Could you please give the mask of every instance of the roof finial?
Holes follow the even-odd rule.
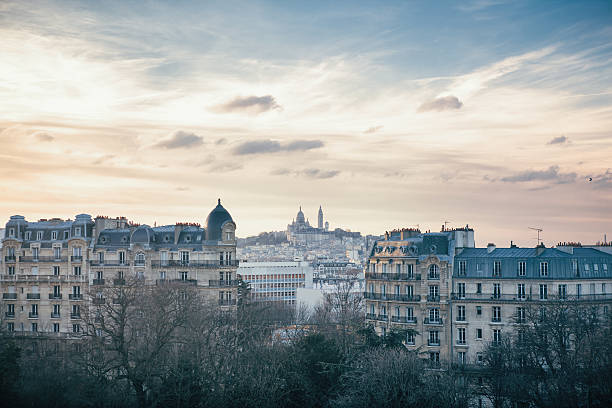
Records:
[[[218,205],[221,205],[221,201],[219,197],[218,200]]]
[[[299,211],[302,211],[301,206],[300,204]]]

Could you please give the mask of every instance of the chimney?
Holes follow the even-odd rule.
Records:
[[[546,248],[543,242],[536,247],[536,256],[538,256],[542,254]]]
[[[183,225],[179,224],[175,224],[174,235],[174,244],[177,244],[181,233],[184,227]]]
[[[487,253],[490,253],[496,249],[496,247],[494,243],[488,243],[487,246]]]
[[[513,243],[512,239],[510,243],[510,248],[517,248],[517,246]]]

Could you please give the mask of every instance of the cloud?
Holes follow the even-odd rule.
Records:
[[[46,142],[50,142],[54,140],[55,138],[49,134],[48,133],[40,132],[41,133],[36,133],[35,136],[39,141]]]
[[[280,169],[276,169],[270,172],[271,175],[287,175],[291,173],[291,170],[290,170],[286,168],[278,168]]]
[[[227,139],[225,138],[220,138],[215,141],[216,146],[217,145],[223,145],[227,143]]]
[[[241,143],[232,150],[235,155],[263,154],[268,153],[273,153],[283,151],[305,151],[323,147],[324,143],[320,140],[296,140],[283,145],[280,142],[271,140],[262,140],[258,141],[249,141]]]
[[[209,171],[211,172],[218,173],[222,173],[229,172],[241,169],[243,168],[243,165],[239,163],[235,163],[223,162],[224,163],[220,163],[214,164],[209,167]]]
[[[607,168],[606,172],[601,174],[592,176],[592,182],[595,187],[600,188],[612,188],[612,170]]]
[[[332,178],[336,176],[341,172],[337,170],[335,170],[323,171],[319,169],[313,168],[309,168],[301,171],[300,173],[305,176],[309,178],[321,179],[325,179]]]
[[[188,191],[191,189],[188,187],[176,187],[175,190],[178,191]]]
[[[499,179],[503,182],[515,183],[520,182],[543,181],[551,181],[557,184],[565,184],[574,182],[576,178],[576,173],[559,173],[559,166],[551,166],[546,170],[529,170],[510,176]]]
[[[105,155],[104,155],[93,161],[92,164],[97,165],[103,164],[105,162],[114,158],[115,158],[115,155],[109,154]]]
[[[193,133],[179,130],[179,131],[174,132],[172,136],[168,139],[164,140],[160,142],[155,145],[157,147],[168,149],[184,148],[189,147],[194,147],[203,144],[203,138]]]
[[[371,134],[375,133],[383,128],[384,127],[380,125],[378,126],[371,127],[364,131],[362,132],[365,134]]]
[[[563,144],[569,143],[569,139],[566,136],[562,135],[563,136],[555,137],[546,144],[550,145]]]
[[[461,108],[464,104],[455,96],[450,96],[442,97],[423,103],[416,111],[420,113],[422,112],[435,111],[456,110]]]
[[[278,104],[273,96],[269,95],[259,96],[238,97],[224,104],[217,106],[212,110],[222,113],[241,112],[260,113],[276,109],[282,109],[282,107]]]

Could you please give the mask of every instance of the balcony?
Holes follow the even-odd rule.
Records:
[[[146,265],[146,261],[142,260],[144,261],[139,260],[135,260],[134,262],[134,266],[137,267],[144,267]]]
[[[365,279],[376,280],[397,281],[420,280],[421,274],[408,274],[386,273],[379,273],[365,272]]]
[[[388,315],[383,314],[379,314],[378,316],[377,314],[376,320],[383,321],[388,321]]]
[[[80,313],[71,313],[70,316],[71,319],[81,319],[81,317]]]
[[[17,293],[3,293],[3,299],[8,300],[16,300],[17,298]]]
[[[366,319],[376,320],[376,317],[377,315],[373,313],[367,313],[366,315]]]
[[[225,261],[221,262],[217,260],[155,260],[151,262],[152,269],[153,268],[180,267],[183,268],[187,267],[192,268],[214,268],[231,267],[235,267],[239,266],[239,260]]]
[[[105,280],[103,279],[94,279],[93,281],[93,285],[96,286],[104,285],[105,284]]]
[[[236,305],[236,299],[219,299],[218,304],[221,306],[229,306]]]
[[[72,293],[74,294],[69,294],[69,300],[73,300],[77,301],[78,300],[82,300],[82,294],[76,294]]]
[[[464,294],[452,293],[450,297],[454,300],[476,300],[481,301],[485,300],[504,301],[504,302],[508,301],[523,302],[532,300],[532,295],[526,295],[507,294],[483,293],[468,293]]]
[[[388,301],[413,302],[417,302],[421,299],[420,295],[415,295],[409,296],[411,295],[393,294],[385,294],[370,292],[364,292],[363,295],[365,299],[379,300]]]
[[[467,346],[467,344],[466,340],[463,340],[460,339],[456,340],[456,345],[459,346]]]
[[[428,339],[428,346],[440,346],[440,340],[438,339],[439,340]]]
[[[432,319],[428,317],[424,318],[424,324],[429,325],[441,325],[443,324],[443,320],[442,318]]]
[[[125,266],[129,266],[130,264],[124,260],[101,260],[97,259],[99,260],[90,260],[89,262],[91,266],[114,266],[114,267],[118,266],[122,267]]]
[[[427,301],[430,302],[440,302],[440,296],[438,295],[428,295],[427,297]]]
[[[497,318],[493,317],[491,321],[491,323],[500,323],[502,322],[501,318]]]
[[[392,316],[391,319],[392,322],[399,323],[411,324],[415,324],[418,322],[417,321],[416,317],[412,316],[406,317],[408,316]]]
[[[19,259],[20,262],[64,262],[68,259],[66,257],[44,256],[39,256],[35,257],[31,256],[20,256]]]
[[[104,305],[107,299],[103,298],[96,297],[92,299],[93,306],[94,305]]]
[[[176,284],[197,285],[197,280],[195,279],[173,279],[169,281]]]
[[[29,312],[29,315],[28,313],[29,318],[34,319],[34,318],[38,318],[39,316],[37,312]]]
[[[209,287],[231,287],[236,286],[238,285],[238,281],[236,280],[209,280]]]
[[[125,284],[125,279],[123,278],[117,278],[113,279],[113,285],[118,286],[126,285]]]
[[[49,299],[52,300],[58,300],[62,299],[62,294],[60,293],[49,293]]]
[[[74,255],[70,257],[70,261],[73,262],[82,262],[83,260],[83,256],[81,255]]]
[[[13,312],[5,312],[5,317],[8,318],[15,318],[15,313]]]
[[[440,279],[440,275],[438,274],[429,274],[427,276],[429,281],[430,280],[438,280]]]
[[[13,255],[9,256],[5,256],[4,259],[6,263],[12,263],[16,262],[16,257]]]
[[[50,317],[54,319],[56,319],[61,318],[61,317],[60,313],[56,313],[52,312],[51,313]]]
[[[40,300],[40,293],[29,293],[26,295],[26,299],[31,300]]]

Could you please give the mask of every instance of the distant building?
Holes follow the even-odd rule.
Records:
[[[300,261],[293,262],[241,262],[237,272],[244,281],[249,283],[251,290],[251,299],[255,301],[276,302],[281,302],[290,305],[296,305],[296,291],[300,288],[312,288],[313,284],[313,269],[308,262]]]
[[[313,227],[306,218],[300,206],[299,210],[295,219],[287,227],[287,240],[294,245],[306,245],[335,239],[352,238],[361,238],[360,232],[352,232],[338,228],[333,231],[329,231],[329,222],[324,222],[322,209],[320,205],[318,216],[318,227]]]

